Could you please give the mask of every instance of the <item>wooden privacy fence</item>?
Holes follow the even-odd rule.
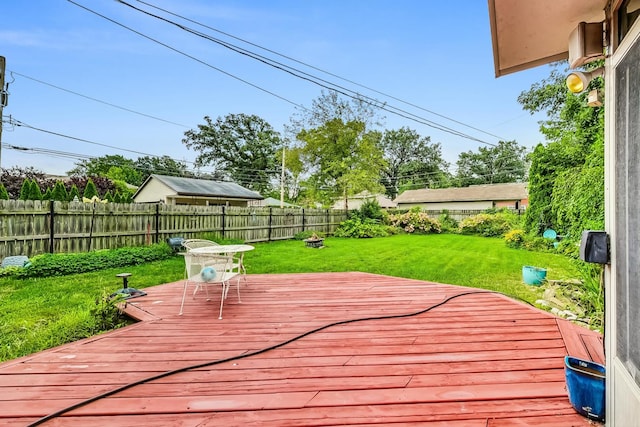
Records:
[[[206,235],[217,235],[226,239],[238,239],[247,242],[272,241],[292,238],[299,232],[310,230],[332,234],[340,223],[348,217],[344,210],[245,207],[166,205],[162,204],[133,204],[0,200],[0,259],[7,256],[20,255],[32,256],[44,253],[68,253],[133,246],[141,246],[164,241],[170,237],[196,238]]]

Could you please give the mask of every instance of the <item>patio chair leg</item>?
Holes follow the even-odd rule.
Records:
[[[188,280],[186,280],[183,287],[183,294],[180,308],[179,315],[181,315],[183,314],[183,310],[184,302],[186,294],[188,282]]]

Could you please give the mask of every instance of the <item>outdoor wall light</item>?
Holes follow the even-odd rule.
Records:
[[[604,68],[602,67],[589,72],[585,71],[575,71],[571,72],[566,79],[566,84],[569,90],[573,93],[579,93],[585,90],[590,82],[593,78],[600,77],[604,75]]]

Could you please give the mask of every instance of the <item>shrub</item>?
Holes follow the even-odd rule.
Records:
[[[522,248],[525,242],[525,231],[521,229],[515,229],[506,233],[504,239],[507,246],[513,248],[517,249]]]
[[[32,277],[41,277],[60,276],[104,269],[142,264],[147,262],[166,259],[174,255],[171,248],[165,243],[142,247],[129,247],[112,250],[104,250],[85,253],[55,254],[44,254],[33,257],[30,264],[16,271],[14,276],[23,278]]]
[[[408,233],[441,233],[441,226],[438,220],[431,218],[425,213],[417,209],[412,209],[408,212],[401,214],[389,216],[389,221],[392,226],[397,227]]]
[[[438,221],[440,224],[441,232],[445,232],[454,233],[458,232],[459,226],[458,222],[453,218],[445,211],[439,216]]]
[[[459,224],[459,231],[463,234],[471,234],[480,235],[486,237],[497,237],[504,236],[510,230],[518,225],[519,221],[519,217],[513,213],[506,211],[501,211],[496,213],[483,213],[463,219]]]
[[[339,227],[335,230],[334,236],[338,237],[361,238],[386,237],[390,234],[387,226],[381,224],[377,221],[372,219],[365,219],[363,220],[356,216],[341,223]]]

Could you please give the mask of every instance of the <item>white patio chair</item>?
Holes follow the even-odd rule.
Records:
[[[188,239],[183,241],[182,246],[188,251],[195,248],[214,246],[219,245],[219,244],[213,241],[204,239]]]
[[[179,315],[183,315],[183,308],[188,286],[194,284],[193,299],[200,290],[204,290],[206,295],[207,301],[210,300],[209,295],[209,286],[220,286],[221,290],[221,295],[219,319],[222,319],[222,314],[224,301],[227,297],[228,291],[231,285],[230,281],[235,278],[238,300],[241,304],[239,284],[240,278],[237,271],[233,268],[233,257],[229,255],[214,255],[194,254],[190,252],[183,253],[185,260],[185,269],[187,277],[184,283],[182,300]],[[212,267],[215,272],[214,276],[208,275],[203,276],[203,270],[208,267]]]

